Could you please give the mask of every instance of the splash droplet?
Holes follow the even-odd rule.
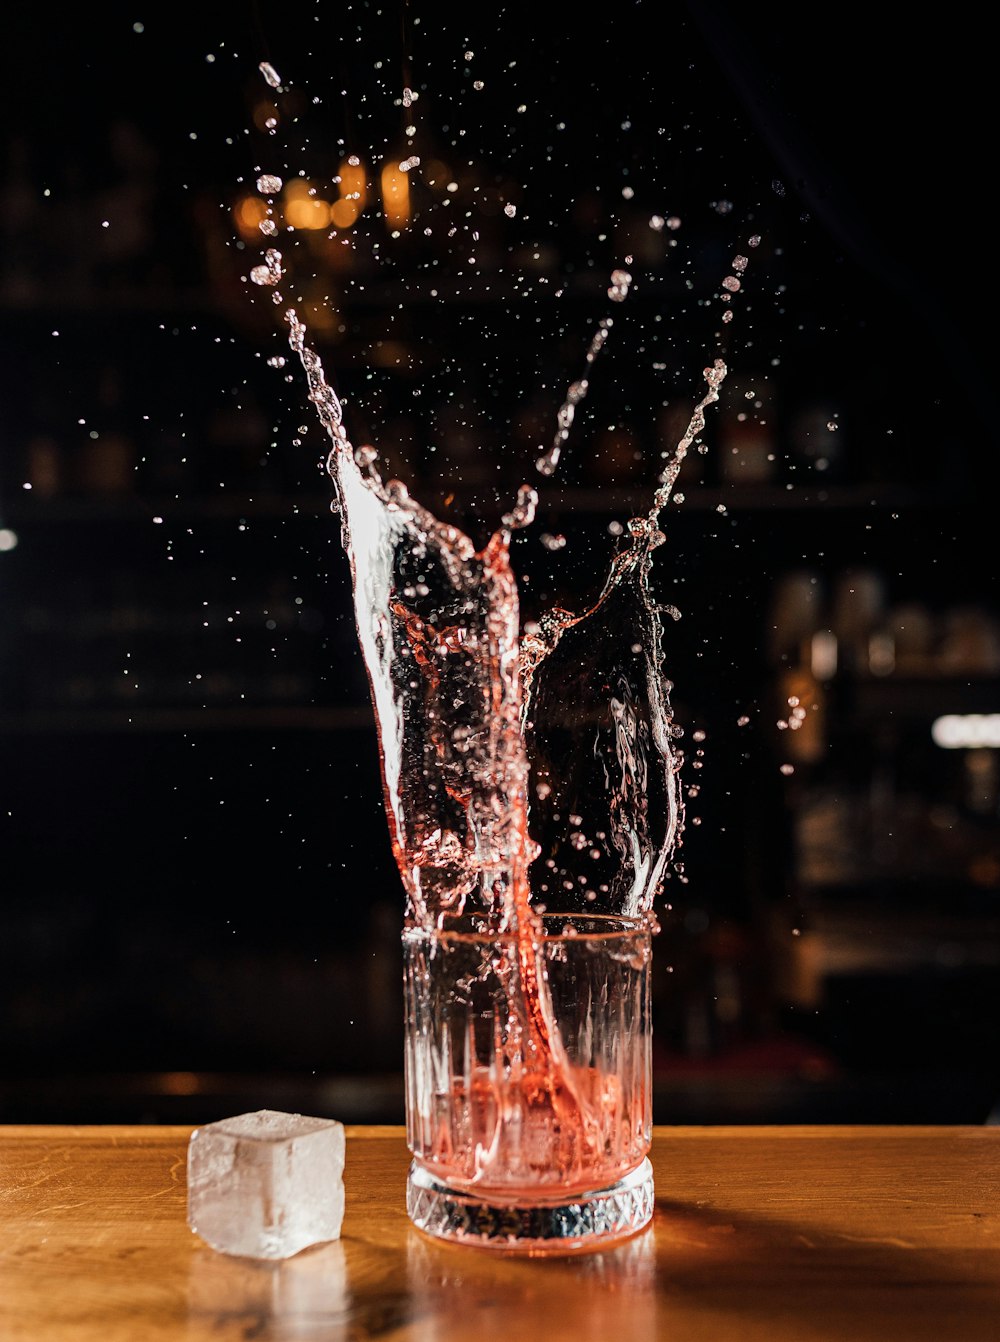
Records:
[[[250,277],[254,284],[264,286],[276,286],[282,276],[282,254],[274,248],[268,248],[265,254],[265,263],[253,267],[250,273]]]
[[[536,470],[541,474],[545,476],[553,476],[560,456],[560,448],[554,445],[545,452],[537,457],[535,463]]]
[[[607,292],[610,300],[617,302],[623,302],[628,294],[632,279],[631,273],[622,269],[615,269],[612,273],[610,286]]]
[[[503,525],[509,529],[522,528],[529,526],[534,519],[535,512],[538,500],[538,494],[533,488],[527,485],[523,485],[518,488],[517,498],[514,506],[502,519]]]

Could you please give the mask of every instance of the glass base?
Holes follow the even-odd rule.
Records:
[[[569,1198],[554,1191],[551,1197],[541,1202],[502,1202],[445,1185],[415,1161],[410,1166],[407,1184],[407,1212],[413,1224],[426,1233],[456,1243],[531,1254],[566,1252],[579,1249],[598,1249],[637,1233],[650,1223],[654,1208],[653,1170],[648,1157],[634,1170],[616,1183]]]

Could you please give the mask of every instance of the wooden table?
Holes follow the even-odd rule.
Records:
[[[436,1243],[409,1226],[403,1200],[408,1157],[401,1128],[348,1127],[346,1212],[342,1239],[273,1265],[213,1253],[186,1226],[186,1127],[0,1127],[0,1339],[4,1342],[155,1342],[167,1340],[321,1339],[325,1342],[561,1339],[631,1342],[662,1338],[675,1342],[890,1342],[997,1342],[1000,1337],[1000,1128],[786,1127],[657,1128],[653,1147],[658,1206],[652,1227],[616,1248],[584,1255],[530,1260]]]

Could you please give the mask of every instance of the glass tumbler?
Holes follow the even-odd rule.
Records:
[[[650,923],[645,919],[578,915],[543,917],[540,932],[527,943],[512,932],[491,932],[483,918],[461,917],[440,928],[410,927],[403,934],[407,1140],[413,1158],[407,1183],[407,1209],[412,1222],[424,1232],[451,1241],[530,1253],[599,1248],[640,1231],[653,1217],[653,1179],[648,1154],[651,1137]]]

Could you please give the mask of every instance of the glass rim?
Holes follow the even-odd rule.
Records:
[[[545,930],[539,940],[539,945],[548,946],[556,944],[583,944],[599,942],[623,942],[631,940],[652,938],[655,924],[651,917],[572,912],[563,914],[547,913],[541,915]],[[465,928],[460,925],[483,921],[481,914],[467,914],[455,919],[452,925],[443,927],[419,924],[403,928],[402,941],[421,941],[470,945],[516,945],[518,938],[516,932],[509,930],[498,932]],[[563,930],[568,924],[575,929],[569,932]]]

